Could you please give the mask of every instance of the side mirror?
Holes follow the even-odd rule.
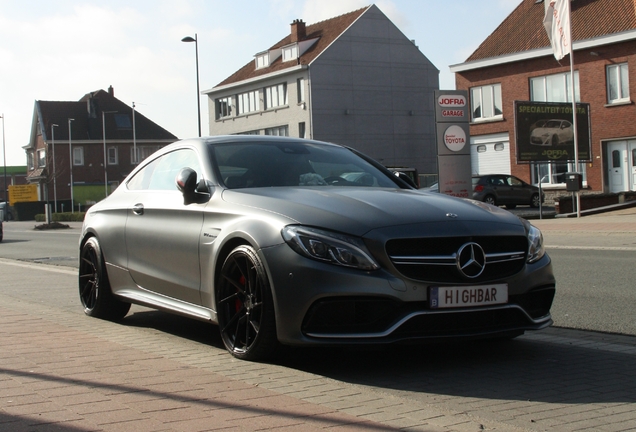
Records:
[[[417,187],[413,180],[406,174],[402,172],[398,171],[393,171],[394,175],[406,183],[410,186],[415,189],[417,189]]]
[[[196,171],[188,167],[182,169],[177,175],[175,180],[178,190],[183,194],[184,200],[184,205],[188,205],[194,203],[203,203],[209,200],[211,196],[204,179],[197,183],[197,175]]]
[[[184,194],[194,193],[197,185],[197,176],[196,171],[190,168],[183,168],[178,174],[175,179],[177,186],[178,190]]]

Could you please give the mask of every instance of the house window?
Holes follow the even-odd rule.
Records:
[[[37,151],[38,167],[40,168],[45,167],[46,163],[46,151],[42,149]]]
[[[304,78],[301,78],[297,79],[297,101],[299,104],[303,102],[305,102],[305,89]]]
[[[29,152],[27,155],[28,163],[28,168],[29,170],[33,170],[34,168],[34,157],[33,153]]]
[[[114,114],[114,118],[116,126],[118,130],[132,130],[132,128],[131,117],[127,114]]]
[[[571,79],[571,73],[563,73],[532,78],[530,80],[530,95],[532,101],[547,102],[572,102]],[[582,174],[583,180],[586,183],[586,170],[585,163],[579,163],[578,169],[575,168],[574,162],[559,162],[557,163],[538,163],[532,164],[532,171],[533,183],[541,183],[545,185],[563,185],[565,182],[565,173],[577,171]],[[579,78],[578,71],[575,71],[574,76],[575,97],[577,102],[580,101],[579,82]]]
[[[268,53],[264,53],[260,54],[257,54],[255,60],[256,65],[256,69],[264,68],[265,67],[269,66],[269,57]]]
[[[161,148],[160,146],[137,146],[136,149],[137,156],[135,159],[135,151],[134,153],[135,148],[130,148],[131,154],[131,164],[135,165],[142,161],[153,153]]]
[[[265,129],[265,135],[278,136],[289,136],[289,127],[287,126],[279,126],[281,127],[269,128]]]
[[[283,58],[283,62],[294,60],[298,59],[298,46],[299,45],[296,44],[283,48],[282,53]]]
[[[570,72],[532,78],[530,80],[531,100],[541,102],[572,102]],[[578,71],[575,71],[574,78],[576,101],[580,102],[579,80]]]
[[[472,121],[480,121],[501,118],[502,116],[502,104],[501,85],[500,83],[471,88],[471,103]]]
[[[259,99],[259,94],[258,89],[254,91],[248,92],[237,95],[238,111],[238,115],[246,114],[252,112],[258,111],[260,106]]]
[[[83,166],[84,164],[84,154],[83,147],[74,147],[73,150],[73,165],[76,166]]]
[[[301,122],[298,124],[299,134],[299,138],[305,138],[306,129],[305,126],[305,122]]]
[[[627,63],[612,65],[607,66],[607,84],[608,104],[617,103],[629,101],[630,97],[629,92],[629,88],[628,67]]]
[[[266,87],[265,90],[265,109],[269,109],[281,106],[284,106],[288,104],[287,98],[286,83],[282,83],[274,86]]]
[[[108,165],[118,165],[118,148],[116,147],[109,147],[107,150],[107,156],[108,162],[107,160]]]
[[[232,97],[231,96],[223,98],[216,99],[217,116],[217,120],[218,119],[231,116],[232,110]]]

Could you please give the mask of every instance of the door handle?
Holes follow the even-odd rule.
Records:
[[[134,214],[139,215],[143,215],[144,213],[144,208],[143,204],[139,203],[134,205],[132,210]]]

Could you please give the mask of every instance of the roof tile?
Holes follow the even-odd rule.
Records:
[[[289,68],[301,64],[305,65],[309,64],[335,40],[370,7],[366,7],[330,19],[306,26],[306,36],[304,40],[319,38],[317,42],[300,56],[298,63],[282,62],[282,56],[277,59],[268,67],[256,69],[254,59],[216,86],[217,87],[231,84]],[[290,34],[271,47],[270,50],[283,47],[292,43],[291,30]]]
[[[550,43],[543,25],[545,7],[543,2],[539,3],[534,0],[523,0],[519,5],[470,56],[466,61],[468,62],[542,48],[549,47]],[[636,0],[572,0],[571,7],[572,39],[578,41],[636,29]]]

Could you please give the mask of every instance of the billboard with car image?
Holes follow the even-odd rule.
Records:
[[[572,103],[515,101],[515,130],[517,163],[552,162],[566,162],[575,160]],[[591,161],[591,140],[589,114],[590,114],[589,103],[577,103],[577,121],[578,161]]]

